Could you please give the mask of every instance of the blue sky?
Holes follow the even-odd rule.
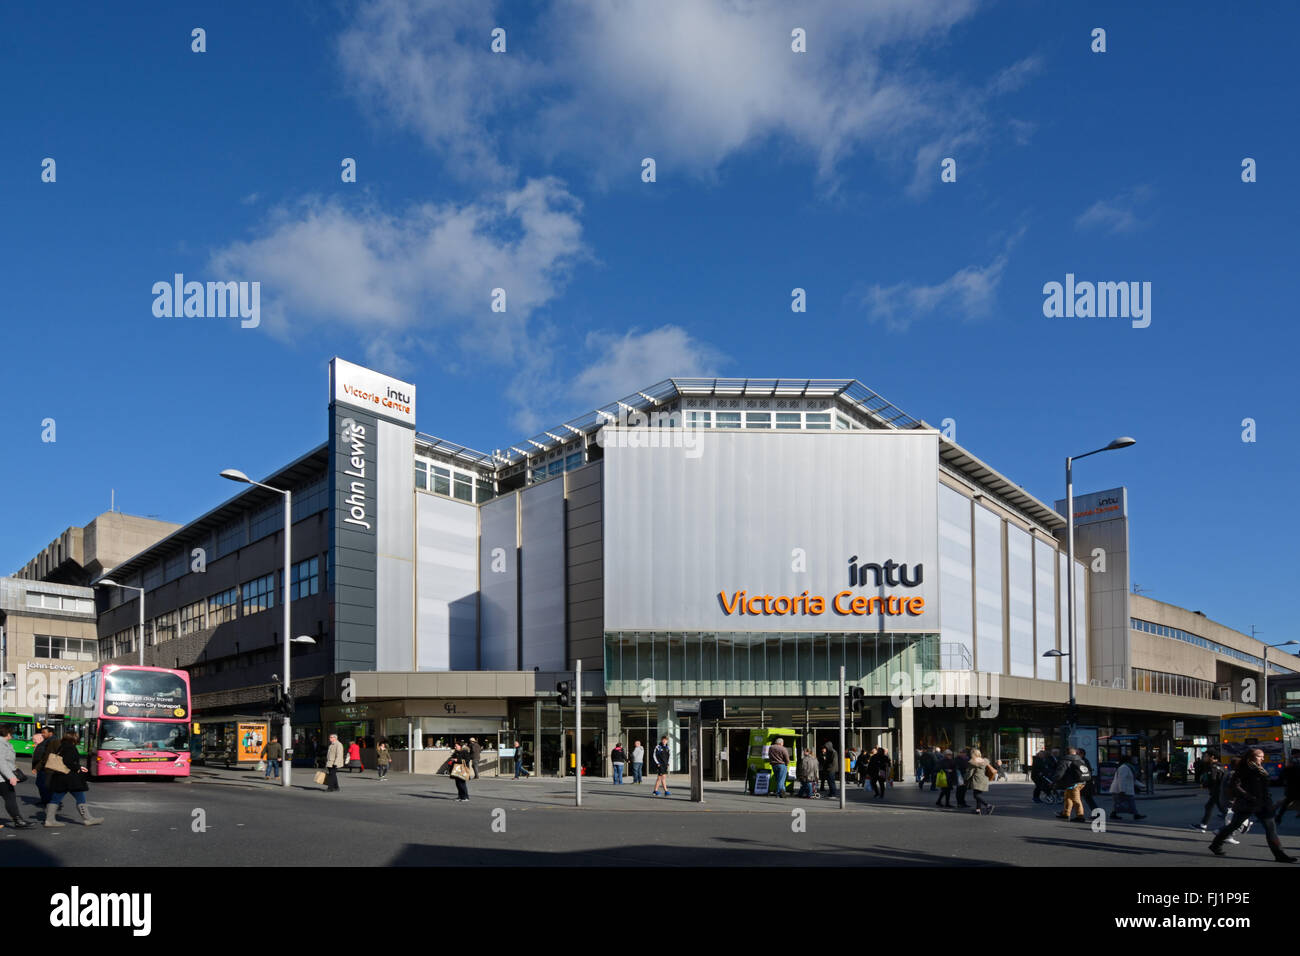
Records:
[[[1134,578],[1148,593],[1277,642],[1298,636],[1288,611],[1298,565],[1283,511],[1300,440],[1288,383],[1293,381],[1297,181],[1284,165],[1296,155],[1295,7],[1276,3],[1248,17],[1220,4],[1191,4],[1173,17],[1159,5],[904,0],[790,5],[695,0],[456,3],[140,4],[67,13],[9,5],[1,16],[0,77],[7,94],[0,168],[4,277],[5,519],[0,568],[14,570],[62,530],[107,509],[113,488],[124,511],[187,521],[229,496],[225,466],[260,476],[323,440],[327,361],[335,353],[417,383],[419,429],[482,449],[496,448],[670,375],[856,377],[917,418],[957,421],[957,441],[1049,504],[1062,494],[1062,459],[1131,433],[1139,445],[1080,463],[1079,490],[1129,486]],[[180,272],[190,279],[261,281],[261,326],[244,330],[232,319],[154,317],[152,285]],[[1082,280],[1151,282],[1151,326],[1137,330],[1124,318],[1044,318],[1042,286],[1069,273]],[[507,314],[489,310],[491,288],[507,289]],[[940,183],[940,159],[957,159],[957,182]],[[507,53],[488,51],[494,26],[506,29]],[[357,183],[339,181],[343,157],[356,158]],[[807,289],[808,313],[790,312],[794,287]],[[807,54],[790,51],[792,28],[807,30]],[[1258,182],[1241,182],[1242,158],[1257,160]],[[640,181],[644,156],[656,158],[657,183]],[[1092,28],[1106,29],[1106,53],[1090,52]],[[191,52],[192,28],[206,30],[206,53]],[[1242,442],[1242,418],[1257,421],[1258,441]],[[41,182],[43,158],[56,160],[56,182]],[[56,420],[56,442],[41,442],[45,418]]]

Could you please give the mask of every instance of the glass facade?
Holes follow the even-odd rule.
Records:
[[[976,645],[975,666],[977,670],[994,673],[1004,673],[1003,646],[1002,580],[1002,519],[996,514],[978,505],[974,508],[975,544],[976,622]]]
[[[1056,549],[1037,539],[1033,544],[1035,575],[1035,606],[1036,638],[1035,643],[1036,675],[1039,679],[1052,680],[1056,679],[1056,659],[1043,656],[1045,652],[1057,648],[1056,581],[1056,571],[1053,561]]]
[[[973,659],[974,641],[972,612],[971,499],[940,483],[938,498],[940,589],[940,600],[944,644],[959,644],[966,653],[946,655],[944,665],[967,670],[959,664]]]
[[[846,681],[861,684],[869,696],[887,696],[897,688],[893,674],[906,672],[919,687],[919,673],[939,669],[939,635],[923,635],[840,633],[792,633],[766,634],[723,632],[606,632],[604,668],[605,693],[610,696],[707,696],[777,696],[838,695],[839,666],[846,667]]]
[[[1035,676],[1034,646],[1033,587],[1032,542],[1029,533],[1008,522],[1006,526],[1007,542],[1007,568],[1009,607],[1009,627],[1010,675],[1028,677]]]

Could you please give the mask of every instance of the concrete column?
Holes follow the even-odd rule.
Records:
[[[898,709],[898,721],[900,741],[899,745],[901,753],[897,755],[897,760],[902,764],[902,776],[904,781],[912,780],[915,776],[916,764],[914,726],[914,699],[908,697]]]
[[[647,763],[649,763],[653,750],[665,734],[669,735],[670,756],[670,769],[674,772],[679,772],[680,764],[678,735],[680,726],[675,706],[675,701],[668,699],[658,699],[657,704],[657,728],[654,740],[647,742]]]

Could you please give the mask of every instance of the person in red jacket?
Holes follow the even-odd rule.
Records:
[[[361,760],[361,748],[358,740],[354,739],[348,746],[348,765],[349,773],[352,773],[354,769],[359,773],[363,772],[363,766]]]

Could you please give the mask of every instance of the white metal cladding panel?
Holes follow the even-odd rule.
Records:
[[[1035,673],[1034,648],[1033,590],[1032,543],[1029,533],[1014,525],[1007,523],[1007,561],[1009,608],[1009,632],[1010,674],[1014,676],[1033,677]]]
[[[973,661],[972,580],[971,517],[971,499],[940,483],[938,491],[941,605],[943,609],[942,643],[960,644],[969,652]]]
[[[475,669],[477,665],[476,641],[477,625],[477,514],[473,505],[420,492],[417,496],[418,528],[418,603],[417,670]]]
[[[1056,675],[1056,658],[1042,657],[1046,651],[1057,648],[1057,617],[1055,597],[1056,587],[1056,571],[1053,565],[1056,549],[1040,540],[1034,541],[1036,620],[1035,652],[1036,656],[1036,675],[1039,679],[1054,680]]]
[[[523,669],[538,667],[544,670],[563,670],[567,665],[565,642],[565,614],[564,481],[557,479],[533,486],[521,492],[521,596]]]
[[[516,523],[517,495],[512,495],[487,502],[480,510],[479,574],[480,578],[480,636],[482,668],[486,670],[513,670],[518,668],[518,605],[517,530]],[[499,548],[501,553],[493,554]]]
[[[975,665],[977,670],[992,673],[1004,673],[1003,647],[1002,534],[1002,518],[988,509],[977,505],[974,510],[975,520],[976,636],[977,643]]]
[[[376,571],[376,669],[382,671],[409,671],[413,669],[414,597],[414,524],[415,496],[412,479],[414,463],[414,430],[378,420],[376,484],[377,488]]]
[[[606,630],[865,631],[936,631],[940,630],[937,546],[938,436],[932,432],[849,432],[705,431],[693,433],[694,449],[625,447],[618,434],[605,443],[604,580]],[[843,615],[832,612],[830,600],[849,587],[848,560],[854,555],[861,564],[893,561],[924,570],[921,586],[884,588],[888,595],[924,597],[926,610],[920,615]],[[824,614],[726,614],[718,593],[743,590],[752,595],[821,595],[828,603]],[[794,570],[794,548],[806,554],[806,572]],[[872,586],[851,589],[854,595],[873,596],[880,592]]]
[[[1088,605],[1087,577],[1084,565],[1076,561],[1075,576],[1076,653],[1078,657],[1076,676],[1076,682],[1087,684],[1090,677],[1090,661],[1088,643],[1088,622],[1089,618]]]

